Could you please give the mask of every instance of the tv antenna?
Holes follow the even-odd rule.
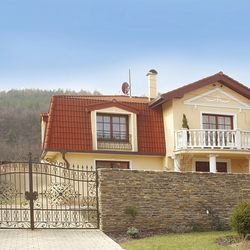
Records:
[[[122,85],[122,92],[126,95],[132,96],[131,95],[131,78],[130,69],[129,71],[129,82],[124,82]]]

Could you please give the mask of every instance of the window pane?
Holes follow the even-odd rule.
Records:
[[[225,123],[226,125],[230,125],[231,127],[231,119],[232,121],[231,117],[225,117]]]
[[[103,117],[99,115],[97,115],[97,122],[102,122],[103,121]]]
[[[209,129],[209,124],[203,124],[203,129]]]
[[[209,162],[196,162],[196,171],[199,172],[209,172]]]
[[[97,130],[103,130],[103,124],[97,123]]]
[[[122,132],[126,132],[127,126],[126,125],[122,125],[121,124],[120,129]]]
[[[124,169],[128,169],[129,167],[129,166],[128,162],[114,162],[112,166],[113,168]]]
[[[112,121],[114,122],[112,123],[119,123],[119,117],[114,116]]]
[[[216,129],[216,124],[209,124],[209,129]]]
[[[120,117],[120,123],[121,123],[125,124],[126,122],[126,118],[124,117]]]
[[[105,116],[103,117],[105,124],[106,122],[110,123],[110,116]]]
[[[208,116],[204,115],[202,117],[203,123],[208,123]]]
[[[225,162],[217,162],[216,164],[216,168],[217,172],[227,172],[227,163]]]
[[[96,167],[99,168],[111,168],[111,162],[98,162],[100,161],[96,162]]]
[[[110,131],[110,124],[103,124],[104,130],[106,131]]]
[[[224,124],[224,117],[218,117],[218,124]]]
[[[129,169],[129,162],[123,162],[107,161],[96,161],[96,168],[112,168],[125,169]]]
[[[113,131],[115,132],[119,131],[119,125],[117,124],[113,124]]]

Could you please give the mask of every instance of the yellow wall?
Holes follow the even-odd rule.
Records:
[[[250,101],[246,98],[215,81],[215,87],[213,83],[185,94],[182,99],[175,98],[163,104],[163,114],[165,126],[165,131],[167,152],[166,157],[164,160],[164,166],[168,169],[173,169],[174,165],[173,156],[179,152],[175,152],[175,144],[174,131],[182,129],[182,124],[183,114],[186,115],[190,129],[202,129],[202,113],[219,114],[234,116],[234,129],[250,130],[250,105]],[[241,152],[234,150],[226,155],[228,156],[223,155],[223,158],[231,158],[231,154],[232,152],[235,158],[239,153],[240,155],[237,160],[231,160],[231,172],[248,172],[248,160],[245,156],[250,154],[246,151],[245,155]],[[196,152],[181,152],[188,155],[193,154],[193,157],[197,157]],[[186,168],[189,171],[193,171],[191,166]],[[218,156],[219,158],[222,152],[218,152]],[[242,171],[242,169],[239,164],[244,166]],[[207,155],[205,157],[209,159]],[[207,153],[212,153],[208,151]]]
[[[239,128],[243,130],[249,130],[250,126],[250,119],[247,117],[250,117],[250,109],[245,109],[242,105],[229,97],[217,92],[209,94],[210,95],[206,96],[212,99],[218,94],[222,101],[228,101],[230,98],[230,102],[226,103],[219,101],[209,102],[204,98],[200,98],[195,101],[198,102],[202,102],[205,104],[197,106],[184,104],[184,101],[187,101],[188,99],[196,97],[214,89],[212,84],[193,91],[189,93],[185,94],[183,98],[179,99],[173,99],[172,109],[174,117],[174,129],[177,130],[181,129],[182,121],[182,117],[184,113],[187,117],[190,129],[194,128],[200,128],[201,122],[201,113],[208,112],[207,113],[236,115],[236,123],[234,129]],[[246,98],[234,92],[230,89],[224,86],[220,89],[226,93],[246,104],[250,105],[250,101]],[[242,111],[238,108],[240,105],[242,106]],[[208,105],[214,105],[212,106],[206,106]]]
[[[65,156],[66,160],[71,164],[69,165],[77,165],[90,166],[95,167],[95,162],[96,160],[117,161],[129,161],[131,169],[144,170],[165,170],[163,167],[163,157],[149,156],[128,155],[108,154],[100,154],[78,153],[74,153],[68,152]],[[61,154],[57,154],[56,159],[59,162],[65,162],[62,158]]]

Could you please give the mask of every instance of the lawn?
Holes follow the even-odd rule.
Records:
[[[219,245],[216,243],[216,239],[232,235],[235,235],[235,233],[228,231],[217,231],[215,232],[201,232],[178,234],[172,234],[156,236],[136,240],[132,240],[126,243],[121,244],[122,248],[126,250],[185,250],[216,250],[237,249],[245,250],[250,248],[242,248],[237,247],[233,248],[226,246]]]

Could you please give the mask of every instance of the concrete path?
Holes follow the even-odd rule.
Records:
[[[33,231],[29,229],[0,229],[0,250],[30,250],[28,249],[36,250],[100,250],[120,250],[122,249],[119,245],[106,235],[102,231],[94,229],[84,230],[78,230],[74,229],[70,230],[64,229],[59,230],[53,229],[37,229]]]

